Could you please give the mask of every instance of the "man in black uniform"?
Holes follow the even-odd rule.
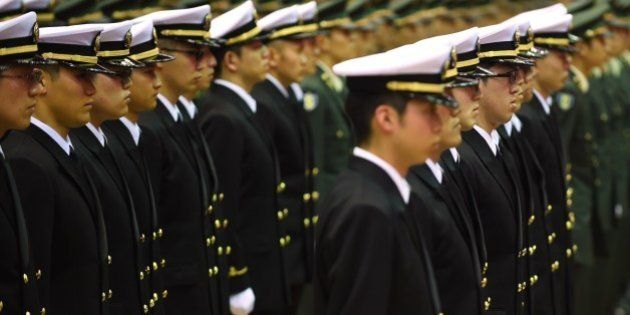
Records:
[[[90,113],[90,121],[86,126],[71,130],[70,136],[77,153],[84,161],[89,174],[93,178],[99,193],[108,236],[108,245],[110,252],[110,285],[115,294],[111,300],[110,311],[114,313],[131,313],[142,312],[142,305],[150,305],[149,301],[152,297],[147,281],[140,280],[138,276],[149,264],[142,255],[146,242],[141,240],[137,217],[129,184],[120,166],[120,162],[111,150],[109,142],[101,128],[104,121],[121,118],[127,111],[127,102],[129,94],[131,69],[142,65],[126,58],[131,40],[131,21],[112,24],[101,24],[103,31],[99,34],[100,46],[98,53],[100,65],[114,72],[115,74],[96,74],[93,80],[96,90],[94,97],[94,104]]]
[[[36,271],[30,248],[29,237],[21,202],[16,185],[16,181],[0,146],[0,311],[9,314],[24,314],[30,312],[38,312],[43,309],[39,302],[37,289],[38,281],[41,276],[41,269]],[[0,103],[0,141],[12,130],[22,130],[28,128],[37,98],[46,91],[41,83],[41,70],[33,67],[44,61],[36,56],[37,51],[36,18],[35,13],[29,13],[0,23],[0,38],[5,39],[0,49],[4,52],[0,54],[0,93],[3,97]],[[28,44],[17,41],[13,44],[6,40],[25,38],[29,39]],[[22,48],[24,52],[13,53],[17,48]]]
[[[333,67],[336,74],[347,76],[349,91],[346,110],[353,123],[360,146],[354,148],[348,170],[342,172],[329,194],[322,203],[319,223],[316,227],[316,244],[314,285],[316,314],[441,314],[441,307],[425,237],[433,231],[423,231],[414,223],[427,221],[428,211],[417,197],[411,193],[409,184],[405,179],[409,166],[424,162],[438,143],[441,124],[435,112],[435,103],[456,106],[451,100],[443,97],[444,86],[456,73],[451,47],[438,47],[427,50],[392,52],[346,61]]]
[[[70,129],[85,125],[90,120],[90,110],[93,105],[95,89],[91,81],[95,72],[112,73],[96,64],[97,58],[94,44],[102,26],[83,25],[58,28],[41,28],[39,51],[43,57],[58,61],[59,65],[48,65],[44,67],[43,82],[48,92],[40,98],[31,121],[31,125],[26,131],[14,133],[7,138],[5,144],[19,189],[33,250],[35,263],[41,271],[39,283],[41,301],[50,313],[77,314],[108,314],[108,301],[114,295],[108,285],[108,256],[107,239],[103,217],[95,185],[86,172],[83,163],[77,156],[68,135]]]
[[[165,304],[167,313],[206,314],[221,314],[218,256],[227,254],[230,250],[212,246],[212,237],[216,239],[215,230],[227,227],[228,221],[215,218],[212,211],[214,207],[210,192],[212,183],[200,148],[190,135],[177,104],[178,97],[197,88],[197,81],[201,77],[200,68],[204,66],[198,57],[203,47],[209,44],[208,37],[210,26],[210,7],[206,5],[189,9],[162,11],[146,15],[138,20],[152,20],[157,31],[159,49],[176,57],[173,61],[158,65],[157,75],[162,83],[156,109],[140,114],[140,124],[153,132],[161,141],[161,152],[162,166],[158,187],[154,192],[158,200],[158,213],[163,231],[158,230],[158,238],[163,238],[160,244],[164,254],[168,259],[164,272],[165,284],[169,294]],[[218,193],[214,198],[216,203],[219,198]]]
[[[510,155],[499,147],[499,136],[496,129],[510,119],[521,93],[522,78],[517,66],[529,63],[516,57],[519,40],[517,26],[512,24],[500,24],[481,28],[479,32],[480,44],[479,56],[483,67],[494,73],[483,78],[479,86],[482,94],[477,122],[473,129],[463,134],[463,143],[458,149],[461,155],[461,173],[470,183],[474,200],[469,200],[468,203],[476,202],[485,238],[488,262],[487,283],[484,292],[484,311],[503,311],[509,314],[520,314],[524,309],[526,282],[526,266],[523,257],[523,240],[520,195],[518,191],[515,175],[508,170]]]
[[[158,186],[155,174],[161,174],[161,149],[160,142],[151,131],[138,125],[139,113],[153,109],[156,105],[156,96],[161,84],[155,73],[156,64],[172,60],[171,56],[161,54],[157,49],[157,38],[154,38],[152,21],[145,21],[133,25],[130,30],[132,34],[130,49],[130,58],[144,65],[140,68],[133,69],[130,76],[131,86],[129,94],[128,110],[124,117],[104,122],[102,126],[110,149],[117,160],[127,182],[131,194],[139,232],[136,236],[140,244],[140,260],[144,261],[144,266],[136,275],[144,285],[149,287],[150,297],[143,301],[142,308],[142,313],[164,314],[164,303],[157,303],[167,298],[169,292],[164,288],[163,277],[163,268],[167,260],[161,253],[158,219],[157,204],[154,187]]]
[[[266,48],[256,36],[261,32],[257,25],[253,3],[249,1],[212,20],[213,37],[224,41],[224,45],[217,54],[218,63],[217,76],[208,95],[199,105],[199,112],[195,119],[201,128],[211,151],[221,153],[214,157],[218,178],[224,190],[226,215],[232,223],[236,243],[242,251],[244,260],[230,265],[230,301],[232,312],[245,315],[253,309],[255,314],[277,314],[284,311],[290,300],[285,257],[286,245],[292,241],[284,230],[284,222],[278,220],[277,194],[281,194],[287,188],[286,183],[280,181],[276,149],[268,131],[264,126],[259,111],[260,106],[249,94],[254,85],[263,80],[267,71]]]
[[[414,192],[420,197],[430,211],[429,222],[416,222],[421,226],[426,226],[425,230],[432,231],[431,235],[426,235],[428,248],[434,268],[444,312],[448,314],[481,314],[481,286],[486,284],[482,281],[480,259],[476,234],[477,222],[463,196],[455,192],[449,192],[450,179],[438,162],[442,153],[452,147],[458,146],[461,142],[460,108],[441,106],[436,109],[443,125],[440,137],[439,149],[434,151],[424,164],[412,166],[407,177]],[[410,49],[420,50],[432,45],[453,45],[458,57],[456,66],[460,76],[451,85],[451,89],[468,88],[477,88],[479,81],[475,79],[478,61],[477,51],[478,29],[474,28],[462,32],[423,40],[411,46]]]
[[[312,151],[312,140],[305,112],[293,95],[291,84],[303,80],[305,57],[303,53],[302,36],[310,36],[304,33],[305,27],[299,23],[300,18],[297,6],[291,6],[274,12],[259,20],[258,24],[268,37],[267,47],[269,48],[269,71],[264,81],[253,87],[252,95],[260,106],[259,110],[264,121],[277,148],[278,160],[282,182],[286,183],[286,189],[278,198],[278,220],[286,222],[287,234],[291,237],[291,241],[287,246],[287,260],[288,278],[292,291],[291,314],[295,313],[304,284],[311,281],[313,245],[311,222],[313,214],[311,188]]]
[[[557,308],[557,314],[572,314],[571,308],[572,282],[570,262],[574,252],[578,248],[572,244],[568,221],[572,222],[566,205],[565,165],[560,133],[554,112],[550,108],[550,95],[562,88],[567,77],[571,59],[569,53],[571,49],[569,42],[568,29],[572,19],[571,15],[549,13],[532,15],[532,25],[535,45],[549,50],[548,55],[536,61],[536,70],[538,74],[534,82],[533,97],[530,102],[523,104],[518,116],[523,124],[521,133],[531,146],[545,175],[545,192],[548,199],[544,214],[550,222],[551,229],[548,238],[548,243],[553,244],[551,256],[555,260],[550,263],[550,268],[558,282],[555,298],[560,303]]]

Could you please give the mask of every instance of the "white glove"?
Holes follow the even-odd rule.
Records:
[[[231,295],[229,300],[231,313],[234,315],[247,315],[253,311],[255,302],[255,296],[253,291],[251,288],[247,288],[247,289],[239,293]]]

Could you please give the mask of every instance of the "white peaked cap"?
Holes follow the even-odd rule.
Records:
[[[29,10],[31,9],[34,10],[46,9],[50,7],[52,3],[52,0],[23,0],[23,3],[24,9]]]
[[[102,26],[95,24],[84,24],[80,25],[67,26],[53,27],[49,27],[41,28],[39,40],[40,43],[48,43],[85,46],[92,46],[97,35],[103,30]]]
[[[0,0],[0,12],[6,12],[18,10],[22,8],[22,1],[20,0]]]
[[[427,39],[428,43],[435,42],[440,42],[451,45],[455,48],[457,53],[459,54],[476,50],[477,48],[479,28],[478,27],[474,27],[459,32],[435,37]]]
[[[561,3],[559,3],[546,7],[524,12],[516,16],[520,16],[527,17],[531,21],[539,18],[543,16],[558,16],[563,15],[569,13],[565,5]]]
[[[266,32],[283,27],[284,26],[297,24],[300,20],[300,18],[297,5],[293,5],[288,7],[277,10],[269,14],[262,18],[257,21],[258,26],[264,31]]]
[[[309,21],[315,19],[317,15],[317,5],[316,1],[311,1],[304,4],[298,5],[298,13],[302,21]]]
[[[131,26],[132,40],[131,47],[150,41],[154,41],[154,29],[152,20],[148,19],[150,20],[145,20],[133,21],[134,24]]]
[[[4,21],[0,22],[0,40],[5,40],[15,38],[23,38],[31,36],[37,19],[35,12],[30,12],[20,16]]]
[[[210,5],[204,5],[185,9],[165,10],[151,13],[137,18],[141,20],[148,19],[153,21],[154,26],[180,24],[203,24],[206,18],[211,12]]]
[[[512,22],[510,23],[504,23],[492,25],[480,28],[478,33],[479,39],[481,45],[495,43],[513,41],[514,39],[514,35],[518,29],[518,25]]]
[[[544,33],[566,33],[569,31],[573,17],[570,13],[558,16],[544,16],[537,19],[532,19],[532,28],[535,34]]]
[[[234,9],[228,11],[212,20],[211,24],[212,34],[212,38],[216,38],[221,39],[227,34],[246,25],[256,19],[256,11],[252,1],[248,0]]]
[[[451,56],[452,47],[443,45],[437,45],[430,50],[417,50],[418,46],[404,49],[399,49],[377,54],[351,59],[340,63],[333,66],[333,71],[338,75],[347,77],[364,76],[387,76],[410,75],[437,74],[441,73],[444,69],[444,64],[450,60]],[[413,49],[413,54],[409,49]]]
[[[124,41],[134,22],[128,21],[122,21],[122,22],[102,24],[96,24],[103,28],[100,34],[100,42],[111,42]]]

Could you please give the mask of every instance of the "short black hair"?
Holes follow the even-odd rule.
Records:
[[[345,104],[346,113],[350,119],[354,132],[357,144],[364,144],[369,138],[371,134],[371,121],[374,116],[375,111],[378,106],[385,104],[389,105],[395,109],[399,114],[404,114],[409,99],[416,98],[411,94],[397,93],[393,92],[381,93],[360,93],[351,91],[348,95]]]
[[[219,77],[221,75],[222,69],[222,65],[224,58],[227,53],[227,52],[231,51],[238,55],[239,56],[241,56],[242,49],[243,45],[237,45],[233,46],[223,47],[215,51],[214,52],[216,60],[215,73],[215,77]]]

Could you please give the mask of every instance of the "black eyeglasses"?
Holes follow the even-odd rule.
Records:
[[[509,78],[509,82],[511,86],[512,85],[516,83],[518,81],[519,77],[519,70],[517,69],[515,69],[504,73],[496,74],[488,76],[488,78],[505,77]]]
[[[40,69],[34,69],[30,72],[25,74],[15,75],[9,75],[0,73],[0,78],[11,78],[24,80],[30,84],[30,85],[41,84],[43,83],[42,79],[43,75],[43,71]]]
[[[197,64],[203,59],[205,53],[204,50],[199,49],[195,50],[174,49],[169,48],[165,48],[162,50],[166,51],[175,52],[179,52],[187,54],[194,57]]]

